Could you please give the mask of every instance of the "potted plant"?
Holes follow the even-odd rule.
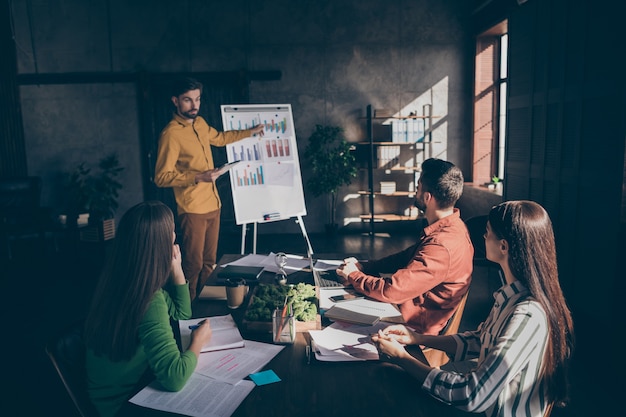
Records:
[[[68,226],[73,227],[77,226],[77,221],[80,215],[82,217],[88,216],[88,196],[86,192],[86,179],[89,175],[90,169],[86,167],[84,163],[81,163],[67,178],[65,186],[65,213]]]
[[[89,213],[89,224],[92,228],[81,233],[81,238],[83,234],[95,236],[96,232],[99,240],[105,240],[114,237],[115,225],[114,218],[118,205],[118,193],[123,185],[116,179],[123,169],[120,165],[117,155],[113,153],[102,158],[98,163],[97,170],[93,171],[82,162],[69,177],[68,186],[68,199],[70,203],[68,207],[68,219],[75,219],[78,214],[85,212]]]
[[[120,165],[117,155],[114,153],[102,158],[98,164],[98,173],[93,175],[87,179],[86,183],[87,187],[89,215],[89,219],[97,222],[114,218],[118,205],[119,190],[123,187],[117,179],[118,175],[125,169]]]
[[[336,231],[338,227],[336,220],[337,190],[344,185],[349,185],[357,173],[355,156],[350,152],[352,145],[346,141],[341,127],[316,125],[314,132],[310,136],[304,155],[310,164],[313,176],[307,181],[308,189],[316,196],[327,195],[329,214],[327,225],[327,231],[332,233]]]
[[[502,187],[502,179],[495,175],[492,178],[490,183],[487,183],[487,185],[490,190],[500,190]]]

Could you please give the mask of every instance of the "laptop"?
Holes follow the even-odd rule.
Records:
[[[345,287],[342,283],[335,270],[320,270],[315,268],[313,259],[310,257],[311,264],[310,265],[313,275],[315,285],[319,288],[343,288]]]

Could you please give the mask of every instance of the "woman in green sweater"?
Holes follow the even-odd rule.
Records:
[[[102,417],[114,416],[134,392],[139,388],[138,384],[147,374],[157,380],[164,390],[177,391],[183,387],[196,367],[201,347],[212,337],[208,320],[193,332],[191,344],[186,352],[179,351],[169,320],[187,319],[191,317],[191,304],[188,287],[181,266],[181,255],[179,247],[175,243],[174,218],[170,209],[161,202],[143,202],[129,209],[121,219],[111,253],[107,260],[95,292],[85,325],[86,363],[89,395],[94,405]]]

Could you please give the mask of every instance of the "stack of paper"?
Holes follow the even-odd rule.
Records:
[[[379,359],[377,350],[370,337],[374,334],[388,326],[388,323],[379,323],[374,326],[367,326],[353,325],[345,323],[336,322],[327,327],[323,330],[309,330],[311,336],[316,359],[323,361],[354,361],[375,360]]]
[[[360,299],[335,303],[330,300],[331,296],[346,294],[349,292],[344,289],[321,289],[319,300],[320,310],[326,310],[323,315],[332,320],[342,321],[371,325],[375,324],[378,320],[399,323],[403,322],[402,315],[396,306],[389,303],[381,302],[370,299]]]
[[[381,181],[380,184],[381,190],[381,194],[392,194],[396,192],[396,182],[394,181]]]
[[[330,320],[356,324],[369,325],[374,325],[379,322],[381,317],[375,312],[372,314],[368,312],[356,311],[350,308],[344,308],[339,305],[334,305],[324,313],[324,316]],[[351,302],[343,302],[342,304],[348,304]]]

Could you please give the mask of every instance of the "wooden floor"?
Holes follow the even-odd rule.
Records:
[[[13,258],[9,260],[4,255],[0,261],[0,288],[3,294],[2,315],[7,321],[7,331],[3,337],[4,387],[0,404],[0,416],[63,416],[72,417],[76,415],[64,390],[44,352],[44,343],[51,333],[85,313],[108,244],[88,244],[72,245],[62,241],[57,243],[57,249],[49,242],[42,248],[37,241],[22,241],[13,243]],[[570,408],[553,410],[552,416],[616,415],[608,412],[608,405],[619,397],[611,396],[606,386],[611,378],[611,359],[606,357],[601,366],[591,366],[592,360],[598,357],[595,340],[603,325],[595,323],[591,324],[583,318],[577,318],[576,325],[578,345],[571,375],[572,401]],[[341,253],[361,256],[367,259],[374,259],[403,249],[415,242],[417,236],[413,232],[374,236],[355,234],[334,236],[310,235],[311,243],[315,253]],[[492,292],[500,286],[498,274],[477,267],[460,329],[474,329],[487,315],[493,301]],[[301,235],[261,235],[257,238],[257,253],[284,252],[299,254],[306,254],[305,241]],[[221,236],[220,253],[239,253],[241,248],[241,236]],[[248,242],[246,252],[252,251],[252,243]]]

